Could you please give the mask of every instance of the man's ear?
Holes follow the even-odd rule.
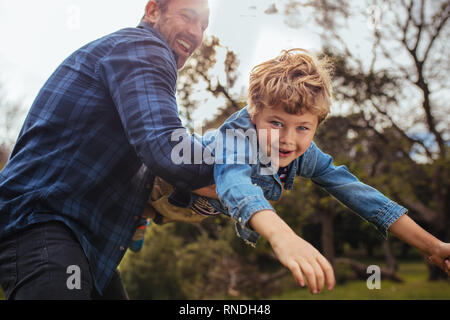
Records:
[[[255,125],[256,125],[256,115],[257,114],[254,113],[250,114],[250,119],[252,124]]]
[[[147,4],[145,10],[145,15],[143,20],[148,23],[152,25],[153,25],[159,20],[161,15],[161,11],[158,4],[153,0],[150,0]]]

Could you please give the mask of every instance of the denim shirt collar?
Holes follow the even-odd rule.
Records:
[[[285,182],[284,189],[288,190],[292,189],[294,181],[299,163],[299,159],[302,157],[298,157],[300,158],[297,158],[288,165],[288,173],[287,178]]]
[[[167,45],[171,50],[174,55],[175,61],[178,61],[178,55],[170,46],[164,36],[155,29],[154,28],[152,25],[147,22],[143,21],[142,21],[138,24],[137,28],[143,29],[148,31],[152,33],[155,36],[162,41],[167,44]]]

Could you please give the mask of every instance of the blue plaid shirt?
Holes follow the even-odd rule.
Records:
[[[179,118],[175,96],[177,76],[176,56],[163,37],[147,23],[141,23],[138,28],[124,29],[90,43],[76,51],[59,66],[40,91],[29,112],[7,165],[0,174],[0,239],[34,223],[56,220],[63,222],[74,231],[89,261],[97,290],[102,292],[112,273],[121,260],[129,244],[149,195],[155,174],[176,186],[183,189],[193,190],[213,183],[213,167],[206,165],[173,164],[170,157],[172,149],[178,142],[171,139],[173,130],[184,130],[185,137],[178,135],[181,140],[188,135]],[[192,144],[200,143],[190,137]],[[192,149],[203,148],[200,144]]]

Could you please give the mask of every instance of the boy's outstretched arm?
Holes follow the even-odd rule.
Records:
[[[430,261],[442,269],[450,276],[450,243],[446,243],[441,241],[426,231],[417,224],[407,215],[403,215],[395,221],[390,227],[388,231],[409,244],[415,247],[428,256]]]
[[[254,214],[249,221],[249,223],[253,229],[269,241],[279,261],[291,271],[297,282],[301,286],[305,286],[305,281],[303,275],[305,276],[311,293],[320,293],[326,283],[328,290],[332,290],[335,285],[335,280],[333,268],[326,258],[316,249],[312,245],[301,238],[274,212],[270,210],[263,210]]]

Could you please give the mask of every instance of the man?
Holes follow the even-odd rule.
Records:
[[[170,158],[172,148],[179,141],[171,141],[171,133],[183,129],[177,111],[175,94],[177,71],[201,43],[209,17],[208,0],[150,0],[146,7],[145,15],[137,28],[123,29],[86,45],[67,58],[57,69],[40,91],[29,112],[7,165],[0,174],[0,282],[8,299],[88,299],[98,296],[109,296],[108,287],[113,277],[118,277],[115,271],[128,246],[149,196],[155,173],[177,187],[192,190],[212,184],[212,167],[204,165],[173,164]]]

